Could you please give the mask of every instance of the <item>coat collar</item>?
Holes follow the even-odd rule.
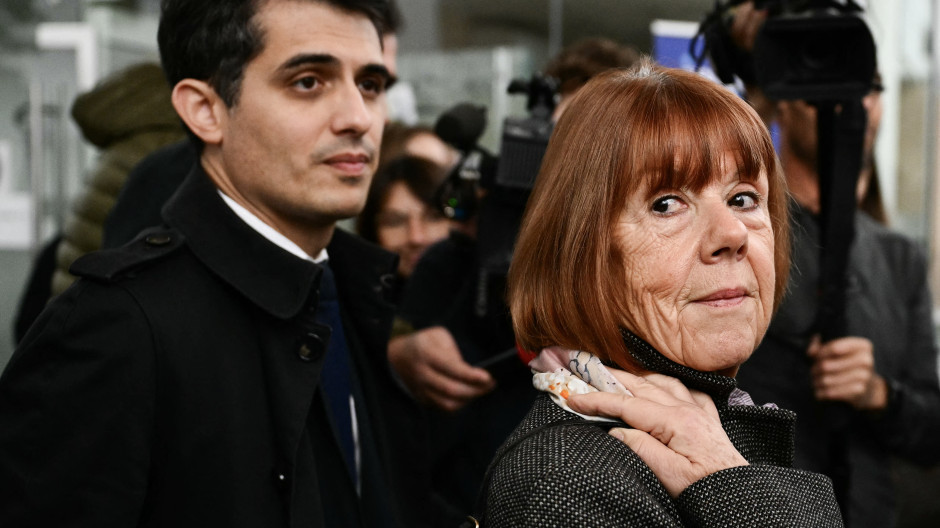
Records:
[[[621,329],[622,335],[632,355],[647,369],[680,379],[688,388],[700,390],[710,395],[715,402],[724,428],[737,449],[750,463],[765,463],[788,467],[793,465],[793,440],[795,433],[795,413],[772,406],[729,404],[729,397],[737,387],[737,379],[717,374],[698,371],[671,361],[629,330]]]
[[[677,378],[689,388],[699,390],[708,394],[714,399],[727,402],[729,394],[737,387],[737,381],[733,378],[713,373],[698,371],[671,361],[642,339],[628,330],[621,328],[621,334],[632,356],[642,365],[649,370]]]
[[[225,204],[201,166],[197,163],[162,212],[165,221],[184,235],[192,252],[204,265],[266,312],[280,319],[291,318],[301,311],[311,290],[318,281],[322,271],[317,265],[296,257],[266,239],[246,224]]]
[[[191,250],[202,263],[259,307],[279,319],[288,319],[297,315],[304,307],[310,292],[319,281],[322,271],[319,265],[296,257],[265,238],[245,223],[226,204],[198,162],[162,211],[165,221],[184,235]],[[384,320],[392,307],[388,301],[397,263],[397,256],[337,228],[327,248],[331,264],[344,306],[351,308],[355,318],[373,322]]]

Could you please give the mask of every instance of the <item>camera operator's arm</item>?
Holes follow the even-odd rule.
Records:
[[[448,330],[440,326],[436,326],[393,338],[388,345],[388,358],[393,368],[417,401],[451,412],[458,410],[471,401],[491,391],[495,386],[495,382],[487,370],[470,366],[463,358],[453,338]]]
[[[758,33],[760,29],[767,17],[767,11],[764,9],[756,9],[753,3],[749,1],[741,4],[735,8],[730,30],[730,34],[735,45],[741,49],[748,52],[752,51]]]
[[[884,253],[896,262],[898,278],[892,282],[891,291],[906,313],[906,326],[879,329],[900,344],[899,352],[891,354],[896,360],[894,368],[886,368],[881,372],[888,386],[888,404],[882,413],[867,413],[872,432],[889,448],[892,454],[920,465],[940,464],[940,452],[936,448],[940,430],[940,381],[938,377],[938,353],[933,323],[933,302],[927,278],[927,261],[922,251],[912,243],[888,246]]]
[[[749,1],[741,4],[735,8],[729,31],[733,43],[739,48],[749,53],[753,51],[754,44],[758,33],[767,18],[767,9],[755,9],[753,2]],[[774,118],[775,103],[765,96],[761,88],[753,84],[745,84],[746,98],[765,123],[770,123]]]
[[[932,320],[933,304],[927,282],[926,259],[913,244],[893,245],[884,252],[896,262],[898,280],[892,285],[891,290],[906,314],[907,328],[895,327],[872,329],[881,332],[890,332],[891,340],[898,344],[898,351],[892,354],[896,366],[871,364],[870,390],[860,396],[856,402],[869,405],[863,415],[869,419],[869,431],[889,448],[892,454],[921,465],[940,463],[940,452],[936,448],[936,440],[940,435],[940,381],[938,377],[938,357]],[[847,341],[847,345],[838,344],[849,351],[858,348],[874,353],[873,346],[869,340],[851,337],[833,341],[825,345],[835,349],[838,341]],[[818,360],[814,371],[821,371]],[[810,348],[820,345],[813,343]]]

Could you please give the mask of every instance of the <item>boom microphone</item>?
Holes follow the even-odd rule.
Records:
[[[468,103],[460,103],[439,116],[434,127],[434,132],[443,140],[465,153],[473,149],[482,135],[486,125],[486,108]]]

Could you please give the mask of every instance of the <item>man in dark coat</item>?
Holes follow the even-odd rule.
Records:
[[[81,279],[46,310],[25,337],[0,380],[0,526],[226,526],[400,526],[399,499],[387,453],[390,409],[406,401],[391,379],[384,356],[393,311],[385,296],[396,258],[333,227],[336,221],[360,212],[376,163],[385,110],[384,91],[388,78],[379,37],[385,3],[379,0],[234,2],[230,0],[166,0],[163,5],[159,38],[164,69],[173,87],[173,104],[197,144],[201,159],[163,212],[164,223],[123,248],[90,254],[71,267]]]

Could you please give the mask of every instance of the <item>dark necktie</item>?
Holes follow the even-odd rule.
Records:
[[[321,386],[327,405],[327,410],[333,423],[333,429],[354,485],[358,488],[358,472],[356,438],[357,426],[354,415],[354,406],[352,396],[352,368],[350,364],[349,353],[344,333],[336,286],[333,274],[327,262],[320,263],[323,271],[319,287],[319,299],[315,313],[316,323],[330,327],[326,354],[321,377]]]

